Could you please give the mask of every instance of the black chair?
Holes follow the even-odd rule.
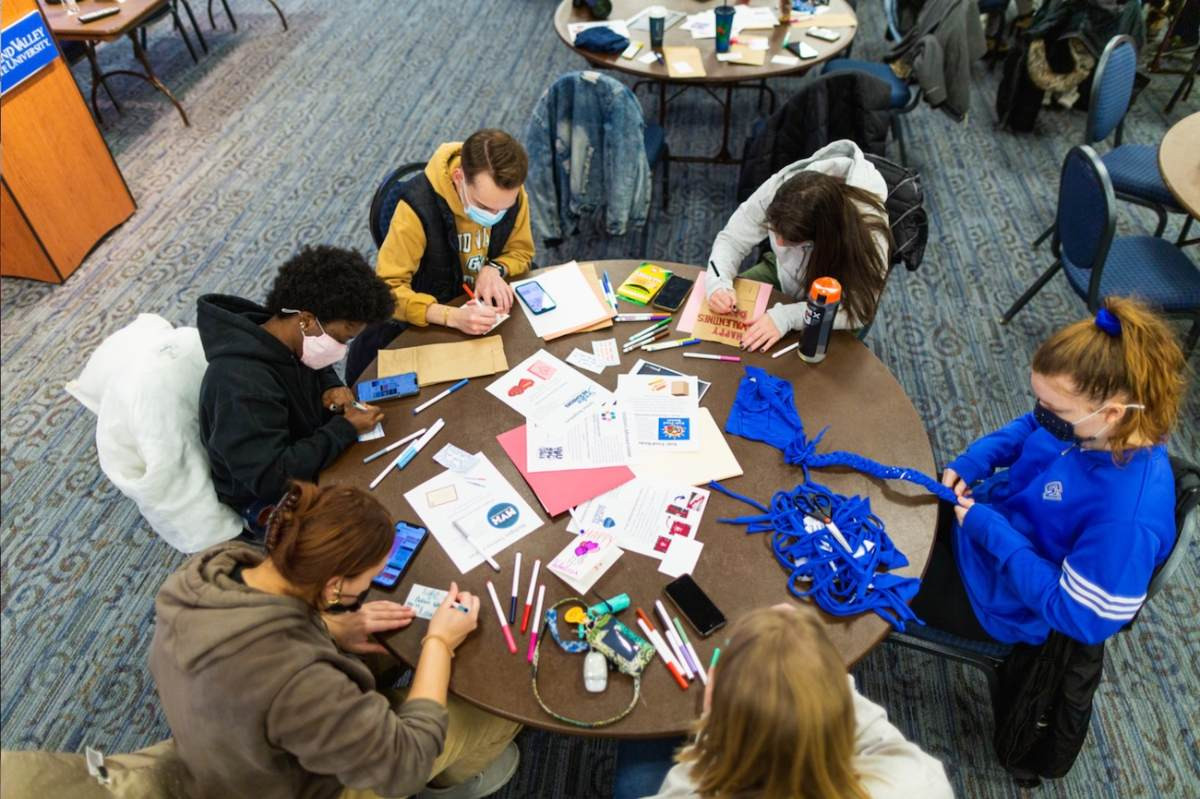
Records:
[[[238,28],[237,22],[230,9],[227,0],[220,0],[225,14],[230,23],[235,32]],[[288,22],[283,12],[275,0],[267,0],[280,18],[284,31],[288,31]],[[213,0],[208,0],[207,11],[211,26],[215,29],[216,25],[213,9]]]
[[[990,697],[997,694],[1000,667],[1013,647],[996,642],[979,642],[926,626],[911,624],[905,632],[892,632],[885,641],[908,648],[975,667],[983,672],[988,683]],[[1188,550],[1197,538],[1200,527],[1200,514],[1195,512],[1200,503],[1200,480],[1197,476],[1197,467],[1184,459],[1172,457],[1171,463],[1176,482],[1176,504],[1175,509],[1177,538],[1171,552],[1154,574],[1147,589],[1145,602],[1149,602],[1167,583],[1188,557],[1195,557]]]
[[[425,167],[424,162],[410,162],[397,167],[385,176],[373,195],[369,210],[368,225],[373,240],[377,248],[381,247],[400,199],[402,189],[407,180],[422,172]],[[378,350],[387,346],[407,328],[407,324],[393,319],[367,326],[350,344],[347,356],[344,379],[348,385],[353,385],[367,367],[377,356]]]

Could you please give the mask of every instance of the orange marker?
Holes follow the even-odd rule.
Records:
[[[469,298],[473,300],[475,299],[475,295],[469,285],[465,281],[461,284]]]

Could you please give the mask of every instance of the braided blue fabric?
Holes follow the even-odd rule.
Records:
[[[882,479],[900,479],[919,485],[942,499],[955,502],[953,491],[919,470],[885,465],[846,450],[816,454],[816,449],[828,428],[809,441],[794,403],[791,384],[756,367],[747,366],[725,428],[725,432],[767,443],[783,451],[787,463],[801,467],[804,480],[790,491],[775,492],[768,507],[713,482],[709,487],[757,508],[762,513],[719,520],[725,523],[746,525],[747,534],[770,533],[773,555],[788,574],[788,589],[794,596],[812,599],[823,611],[843,617],[872,610],[901,631],[907,622],[917,620],[908,605],[919,589],[919,580],[889,573],[908,564],[907,558],[894,546],[880,519],[871,512],[869,499],[858,496],[848,497],[834,493],[811,479],[810,468],[842,466]],[[842,540],[826,525],[812,519],[826,516],[818,504],[825,506]]]

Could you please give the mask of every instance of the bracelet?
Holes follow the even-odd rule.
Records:
[[[455,653],[453,649],[445,638],[437,634],[426,634],[421,641],[421,646],[424,647],[427,642],[431,640],[441,643],[446,649],[451,659],[455,658]]]
[[[450,317],[451,309],[447,306],[443,306],[443,326],[450,327]]]

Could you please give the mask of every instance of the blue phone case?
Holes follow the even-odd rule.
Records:
[[[395,524],[396,534],[392,550],[389,556],[387,566],[372,581],[375,585],[386,588],[394,587],[412,562],[427,536],[427,530],[422,527],[417,527],[400,521]]]
[[[419,392],[416,372],[411,372],[359,383],[356,388],[357,397],[360,402],[367,403],[400,398],[415,395]]]

